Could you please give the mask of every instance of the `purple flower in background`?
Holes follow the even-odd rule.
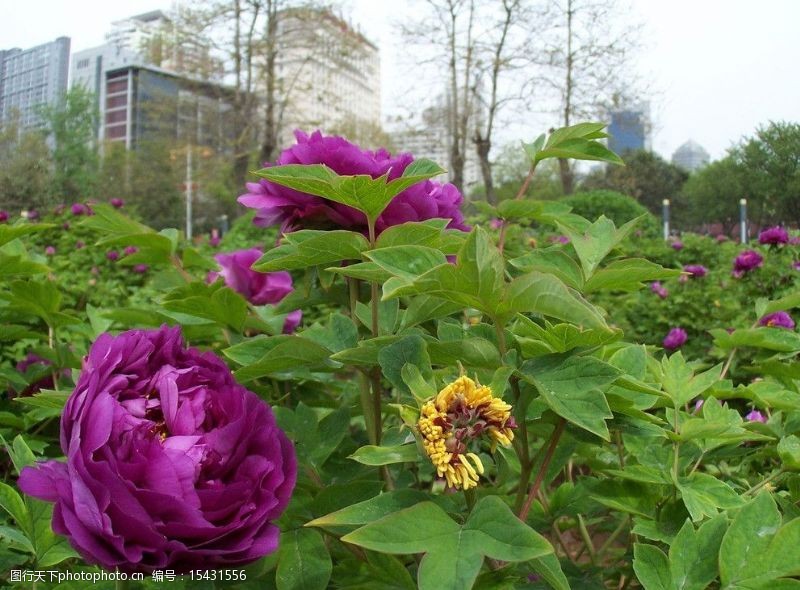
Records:
[[[792,263],[792,266],[794,270],[799,270],[800,272],[800,261],[796,261]]]
[[[81,249],[85,247],[85,245],[84,241],[80,240],[77,240],[75,244],[75,249]]]
[[[489,223],[490,228],[495,230],[501,228],[503,224],[503,220],[498,218],[492,218]]]
[[[563,235],[559,235],[557,236],[552,236],[549,238],[550,242],[554,243],[558,243],[564,245],[569,244],[570,240],[567,236]]]
[[[695,402],[693,414],[697,414],[701,409],[706,401],[704,399],[700,398]]]
[[[294,447],[276,423],[271,407],[235,381],[228,367],[215,354],[184,347],[180,329],[164,327],[157,330],[132,330],[116,336],[102,334],[90,349],[77,384],[65,406],[61,421],[61,446],[67,462],[49,461],[22,469],[18,486],[27,494],[54,504],[52,529],[65,537],[86,562],[127,572],[149,572],[166,568],[181,573],[197,568],[223,568],[250,563],[278,549],[279,528],[273,524],[287,506],[295,484],[297,467]]]
[[[131,255],[137,252],[138,252],[138,248],[135,246],[126,246],[123,252],[126,256]]]
[[[728,240],[728,238],[726,235],[722,234],[718,234],[716,237],[716,240],[719,244]]]
[[[88,208],[84,204],[76,203],[71,206],[72,215],[77,216],[86,215],[88,212]]]
[[[746,250],[742,252],[735,258],[733,266],[733,277],[740,278],[745,274],[763,265],[763,257],[757,252],[753,250]]]
[[[800,236],[792,236],[791,238],[790,236],[788,243],[791,245],[796,245],[800,244]]]
[[[768,244],[772,245],[785,244],[789,241],[789,236],[787,231],[783,227],[777,226],[761,231],[759,235],[759,244]]]
[[[220,243],[221,239],[219,236],[211,236],[208,241],[209,245],[214,248],[218,247]]]
[[[790,329],[790,330],[795,328],[795,323],[791,316],[786,311],[777,311],[763,316],[759,321],[759,325],[769,327],[776,327]]]
[[[27,211],[25,217],[29,220],[34,221],[38,219],[39,219],[40,215],[38,211],[34,209],[32,209]]]
[[[219,274],[223,278],[227,286],[239,293],[254,305],[276,304],[293,291],[292,279],[290,274],[286,271],[266,273],[255,271],[251,267],[264,253],[257,247],[228,253],[215,254],[215,259],[221,267]],[[301,310],[294,310],[286,319],[284,326],[284,333],[292,332],[299,324],[301,316]]]
[[[149,269],[149,265],[145,264],[137,264],[132,267],[133,272],[138,274],[142,274],[146,273]]]
[[[681,347],[687,340],[687,333],[682,328],[676,327],[671,329],[663,340],[663,348],[670,350],[675,350]]]
[[[115,250],[111,250],[106,253],[106,258],[110,261],[114,261],[118,260],[119,256],[119,252]]]
[[[242,205],[259,210],[253,222],[258,226],[266,227],[280,223],[284,233],[303,228],[345,228],[367,233],[366,218],[362,213],[348,206],[290,189],[263,179],[256,183],[246,183],[248,192],[237,199]],[[303,164],[324,164],[339,175],[368,175],[376,179],[386,174],[389,181],[398,178],[413,160],[413,155],[404,153],[393,156],[384,149],[367,151],[339,136],[325,136],[318,130],[309,135],[297,130],[295,134],[296,144],[281,153],[274,165]],[[380,233],[388,227],[411,221],[422,221],[434,218],[450,219],[448,227],[465,231],[469,228],[464,223],[460,208],[462,196],[454,185],[427,180],[413,185],[396,196],[379,217],[376,223],[376,232]]]
[[[748,413],[745,417],[746,420],[750,422],[755,422],[766,423],[767,419],[760,411],[756,410],[752,410],[752,411]]]
[[[70,229],[70,225],[69,222],[65,222],[62,224],[62,228],[65,230],[69,230]]]
[[[668,295],[668,290],[664,287],[660,281],[655,281],[651,283],[650,288],[651,292],[658,295],[661,299],[666,299]]]
[[[8,212],[4,210],[0,210],[0,223],[8,222],[9,216]]]
[[[118,209],[123,207],[124,205],[124,200],[120,198],[114,198],[110,199],[110,203],[113,207]]]
[[[44,251],[46,256],[51,256],[55,255],[56,251],[55,247],[51,246],[47,246]]]
[[[671,242],[671,246],[674,250],[678,251],[683,249],[684,246],[681,240],[675,240]]]
[[[683,271],[689,274],[692,278],[700,278],[704,277],[708,273],[708,269],[704,266],[695,264],[687,265],[683,266]]]

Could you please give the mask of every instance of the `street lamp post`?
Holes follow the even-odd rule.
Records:
[[[747,200],[743,198],[739,200],[740,209],[740,240],[742,244],[746,244],[748,240],[747,215]]]
[[[193,198],[192,179],[192,149],[190,144],[187,145],[186,172],[185,196],[186,202],[186,239],[191,241],[192,237],[192,202]]]
[[[670,199],[663,199],[662,204],[663,231],[663,237],[666,242],[669,239],[670,227]]]

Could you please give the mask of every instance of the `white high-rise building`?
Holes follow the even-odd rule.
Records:
[[[349,128],[356,134],[360,128],[379,128],[381,119],[380,76],[380,60],[378,48],[356,29],[327,9],[293,8],[280,11],[277,22],[277,54],[275,68],[277,83],[277,96],[282,108],[279,143],[282,147],[293,143],[292,132],[296,129],[307,131]]]
[[[18,115],[20,129],[34,129],[44,125],[39,112],[40,107],[53,104],[62,98],[67,89],[67,78],[69,67],[70,37],[60,37],[51,42],[27,49],[14,48],[7,50],[0,50],[0,124]]]

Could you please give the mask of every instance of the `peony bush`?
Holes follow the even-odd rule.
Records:
[[[91,203],[0,221],[0,371],[7,391],[0,403],[4,480],[0,485],[0,579],[11,588],[78,588],[95,579],[107,587],[266,588],[314,590],[323,588],[744,589],[795,587],[800,576],[800,443],[797,312],[800,302],[796,245],[782,227],[752,245],[688,235],[667,244],[637,226],[653,219],[584,219],[563,202],[509,199],[466,222],[456,188],[435,179],[444,171],[433,162],[359,148],[344,138],[304,133],[249,185],[241,202],[254,210],[250,228],[241,222],[222,240],[186,242],[176,230],[155,231],[127,216],[123,202]],[[585,123],[546,133],[524,146],[532,172],[549,157],[622,162],[602,144],[604,125]]]

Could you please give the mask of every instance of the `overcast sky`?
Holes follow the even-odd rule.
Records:
[[[644,47],[636,65],[642,75],[652,81],[651,111],[654,125],[652,147],[668,159],[680,144],[691,138],[705,147],[715,159],[724,155],[725,149],[770,120],[800,121],[800,0],[631,0],[634,11],[629,17],[644,23]],[[64,35],[71,37],[73,52],[102,43],[111,21],[155,9],[169,9],[171,0],[0,0],[0,49],[15,47],[27,48]],[[381,48],[384,116],[391,114],[402,104],[404,76],[392,76],[401,63],[402,41],[392,30],[392,25],[401,15],[407,0],[346,0],[346,11],[363,32]],[[532,139],[510,135],[509,139]]]

